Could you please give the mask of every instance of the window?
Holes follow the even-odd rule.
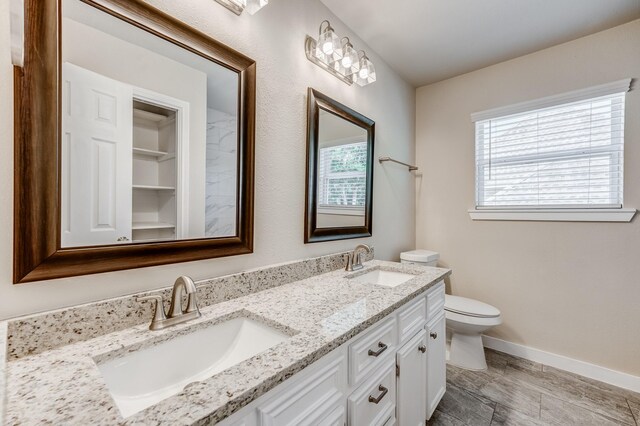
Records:
[[[588,97],[575,92],[557,97],[531,102],[528,108],[526,104],[475,114],[475,120],[476,146],[476,209],[508,209],[512,210],[533,209],[602,209],[623,208],[623,161],[625,94],[629,87],[627,79],[625,88],[623,83],[616,88],[608,87],[604,95],[599,87],[588,90]]]
[[[319,153],[319,174],[318,181],[319,207],[324,208],[350,210],[364,213],[366,187],[367,141],[320,148]]]

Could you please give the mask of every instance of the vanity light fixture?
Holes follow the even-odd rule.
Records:
[[[354,76],[354,80],[358,85],[363,86],[367,85],[376,81],[376,72],[373,64],[366,55],[365,51],[361,51],[362,55],[359,60],[359,70]]]
[[[362,50],[360,56],[347,36],[339,39],[329,22],[326,20],[320,24],[319,35],[317,40],[312,37],[307,35],[305,41],[305,51],[307,59],[333,75],[348,85],[352,85],[354,82],[361,86],[367,85],[376,81],[376,76],[375,69],[372,63]]]
[[[214,0],[225,7],[237,15],[239,15],[245,10],[252,15],[268,4],[268,0]]]

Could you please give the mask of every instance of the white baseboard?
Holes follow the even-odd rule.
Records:
[[[582,361],[555,354],[488,336],[483,335],[483,343],[485,347],[556,368],[636,392],[640,392],[640,377],[617,371]]]

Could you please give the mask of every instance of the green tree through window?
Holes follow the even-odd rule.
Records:
[[[328,147],[320,149],[319,186],[319,202],[320,206],[341,207],[364,207],[366,194],[366,180],[367,142],[358,142]]]

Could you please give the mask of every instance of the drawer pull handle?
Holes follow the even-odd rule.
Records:
[[[427,348],[426,347],[425,345],[420,345],[418,348],[419,351],[423,353],[425,353]]]
[[[431,331],[430,336],[432,339],[437,339],[438,335],[437,332],[432,332]]]
[[[380,349],[378,351],[374,351],[370,349],[368,351],[368,355],[371,356],[377,357],[384,352],[388,348],[387,345],[382,342],[380,342],[379,341],[378,346]]]
[[[370,395],[368,399],[371,403],[377,404],[381,401],[388,392],[388,389],[382,385],[379,385],[379,386],[378,390],[382,393],[376,398]]]

